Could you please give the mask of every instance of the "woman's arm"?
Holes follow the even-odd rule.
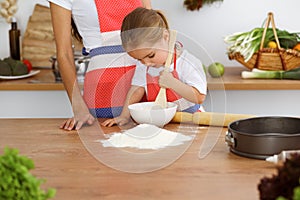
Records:
[[[74,60],[72,45],[71,34],[71,11],[65,9],[55,4],[50,3],[50,7],[52,20],[53,29],[55,37],[56,47],[57,58],[60,68],[60,73],[63,78],[63,82],[69,98],[72,103],[72,93],[74,84],[76,80],[76,74]]]
[[[56,46],[57,60],[59,64],[59,68],[63,83],[68,95],[70,101],[73,107],[74,117],[66,121],[62,124],[61,128],[68,130],[76,129],[80,129],[82,125],[86,123],[91,124],[95,121],[94,117],[90,114],[88,109],[81,95],[80,89],[77,82],[73,51],[72,47],[71,26],[71,11],[57,5],[53,3],[50,3],[50,8],[52,20],[52,24],[55,38]]]

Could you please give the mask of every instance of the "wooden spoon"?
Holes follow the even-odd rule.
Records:
[[[169,71],[169,69],[172,59],[174,48],[175,45],[177,32],[174,30],[170,30],[170,35],[168,49],[168,55],[165,63],[165,67],[164,69],[165,71]],[[157,96],[154,103],[153,109],[159,109],[166,108],[167,106],[166,88],[161,87]]]

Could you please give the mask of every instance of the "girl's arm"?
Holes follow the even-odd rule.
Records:
[[[130,120],[130,113],[128,107],[130,105],[134,103],[140,102],[143,97],[145,93],[145,91],[144,87],[136,86],[132,85],[127,94],[126,100],[125,100],[122,112],[121,112],[120,116],[117,117],[112,119],[109,119],[100,124],[102,125],[110,127],[114,125],[114,124],[123,125],[127,124]]]
[[[160,76],[159,81],[159,83],[161,87],[170,88],[172,89],[178,94],[184,98],[189,101],[197,104],[201,104],[204,102],[206,95],[201,93],[194,87],[186,84],[181,81],[180,80],[173,77],[172,73],[163,71]]]
[[[52,20],[52,24],[55,38],[56,45],[57,59],[60,69],[60,73],[62,77],[63,83],[68,95],[70,101],[73,107],[74,117],[65,121],[60,128],[67,130],[71,130],[76,128],[77,130],[81,128],[84,123],[91,124],[95,121],[94,117],[90,114],[88,109],[81,95],[80,89],[77,82],[73,51],[72,47],[71,26],[71,11],[63,8],[55,4],[50,2],[50,8]]]

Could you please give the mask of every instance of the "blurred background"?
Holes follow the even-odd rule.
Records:
[[[184,5],[184,0],[152,0],[152,5],[154,9],[159,9],[163,11],[169,20],[171,28],[176,30],[186,38],[195,44],[185,44],[187,48],[198,48],[199,46],[205,51],[207,55],[200,57],[206,66],[212,61],[220,62],[227,66],[241,66],[235,61],[228,59],[226,52],[227,45],[223,41],[224,37],[235,32],[245,32],[257,27],[261,27],[266,17],[268,12],[274,12],[276,27],[297,33],[300,29],[299,19],[300,19],[299,13],[300,1],[294,0],[247,0],[228,0],[218,1],[212,4],[204,4],[199,10],[189,11]],[[21,31],[21,35],[24,36],[28,21],[33,12],[35,4],[39,4],[48,6],[47,0],[17,0],[18,9],[15,15],[18,21],[18,26]],[[8,32],[10,25],[2,18],[0,18],[0,42],[1,46],[0,51],[0,59],[9,56],[9,47]],[[189,47],[189,45],[194,45],[193,47]]]

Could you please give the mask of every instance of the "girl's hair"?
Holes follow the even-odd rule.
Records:
[[[127,52],[138,47],[146,42],[149,44],[154,44],[158,41],[163,37],[163,31],[170,29],[166,18],[162,12],[157,10],[142,8],[144,7],[138,7],[126,16],[123,21],[121,28],[121,38],[123,47]]]

